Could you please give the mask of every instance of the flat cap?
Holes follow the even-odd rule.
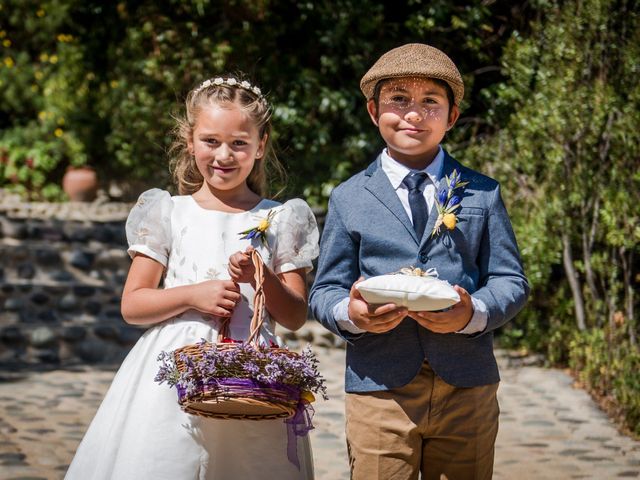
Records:
[[[464,86],[462,78],[453,61],[442,51],[426,44],[412,43],[395,48],[382,55],[366,73],[361,80],[360,87],[363,93],[368,100],[373,97],[376,84],[381,80],[385,79],[411,76],[434,78],[444,81],[451,87],[454,95],[454,103],[459,106],[464,96]]]

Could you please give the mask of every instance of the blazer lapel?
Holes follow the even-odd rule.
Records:
[[[442,168],[442,172],[439,176],[439,184],[436,188],[436,196],[439,189],[439,185],[443,185],[445,177],[450,175],[456,168],[460,169],[458,162],[454,159],[445,151],[445,155]],[[431,235],[437,219],[438,213],[435,201],[430,212],[425,231],[421,240],[420,245],[427,244],[431,239],[436,238]]]
[[[371,164],[365,173],[369,178],[364,187],[376,198],[398,219],[414,240],[418,245],[419,241],[411,222],[388,178],[381,167],[379,158]]]

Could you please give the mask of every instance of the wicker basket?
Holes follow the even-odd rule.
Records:
[[[224,379],[224,384],[213,382],[206,384],[201,383],[196,394],[186,395],[184,391],[178,390],[180,405],[185,412],[201,416],[220,419],[233,419],[266,420],[291,417],[296,413],[300,391],[292,387],[267,385],[245,379],[234,382],[234,379]],[[258,347],[260,330],[264,320],[264,294],[263,290],[264,272],[264,264],[258,252],[253,250],[251,256],[256,271],[255,275],[256,287],[254,302],[254,311],[251,323],[249,337],[246,342]],[[203,342],[182,347],[174,351],[174,356],[178,370],[182,373],[187,369],[183,360],[185,355],[195,361],[200,360],[207,349],[225,350],[238,348],[239,343],[221,343],[228,336],[229,326],[229,319],[221,327],[218,337],[218,343]],[[299,356],[295,353],[283,348],[273,347],[269,350],[271,355]]]

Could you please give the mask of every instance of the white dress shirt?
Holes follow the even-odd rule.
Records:
[[[409,173],[425,172],[430,181],[425,183],[423,192],[429,211],[433,208],[435,195],[442,174],[444,159],[444,150],[439,146],[439,150],[433,161],[425,168],[421,170],[412,170],[390,157],[386,148],[381,153],[381,167],[386,175],[399,198],[409,218],[413,221],[408,198],[408,189],[402,182]],[[488,316],[487,307],[483,301],[471,296],[473,307],[473,316],[465,328],[455,333],[466,334],[478,333],[486,328]],[[353,323],[348,314],[349,296],[335,305],[333,309],[334,317],[340,329],[355,334],[366,332]]]

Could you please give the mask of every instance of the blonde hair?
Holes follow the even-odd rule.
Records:
[[[177,123],[173,131],[174,140],[169,150],[171,172],[180,195],[193,194],[202,187],[204,179],[197,168],[195,160],[188,148],[188,140],[192,138],[197,118],[203,107],[214,104],[222,106],[232,104],[239,106],[255,124],[258,130],[260,139],[267,137],[263,155],[256,159],[252,170],[247,178],[247,185],[255,193],[263,197],[268,193],[268,181],[273,173],[279,180],[284,180],[284,169],[278,160],[272,145],[271,132],[271,124],[272,108],[257,88],[245,88],[248,83],[239,76],[225,75],[216,79],[225,78],[224,83],[207,81],[191,90],[186,97],[184,116],[175,118]]]

